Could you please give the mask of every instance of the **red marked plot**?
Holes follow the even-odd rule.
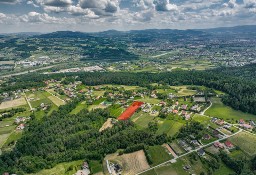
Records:
[[[136,101],[132,103],[132,105],[127,108],[118,118],[118,120],[126,120],[130,118],[142,104],[145,104],[142,102]]]

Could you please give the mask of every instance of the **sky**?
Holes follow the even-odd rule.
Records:
[[[120,30],[124,31],[131,30],[137,30],[157,28],[182,29],[195,29],[236,26],[239,25],[256,25],[256,0],[0,0],[0,33],[29,32],[48,32],[69,30],[72,31],[93,32],[109,30]]]

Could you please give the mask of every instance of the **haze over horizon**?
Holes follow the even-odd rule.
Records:
[[[226,27],[242,25],[256,25],[256,0],[213,0],[209,1],[205,0],[121,0],[27,0],[0,0],[0,33],[31,32],[47,32],[71,30],[71,31],[94,32],[110,30],[118,30],[123,31],[149,29],[153,28],[158,29],[200,29],[207,28]]]

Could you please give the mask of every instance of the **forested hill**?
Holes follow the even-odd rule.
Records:
[[[222,68],[216,69],[209,71],[185,71],[179,70],[171,72],[155,73],[139,73],[117,72],[79,73],[57,74],[49,75],[33,74],[14,77],[6,83],[2,85],[0,92],[9,91],[18,89],[23,88],[23,89],[27,88],[38,87],[44,86],[43,80],[56,79],[60,80],[63,76],[70,77],[71,81],[73,77],[78,76],[77,79],[88,85],[113,84],[148,86],[152,83],[157,83],[173,85],[201,85],[205,86],[219,90],[224,91],[227,95],[223,97],[223,102],[228,105],[235,109],[243,111],[249,113],[256,114],[256,78],[255,74],[256,70],[256,64],[247,66],[234,68]],[[17,82],[13,85],[12,82]]]

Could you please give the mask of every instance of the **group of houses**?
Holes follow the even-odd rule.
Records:
[[[252,128],[256,127],[256,123],[253,121],[252,120],[248,122],[244,122],[246,121],[242,119],[240,119],[238,123],[240,127],[244,129],[249,130],[254,129]]]

